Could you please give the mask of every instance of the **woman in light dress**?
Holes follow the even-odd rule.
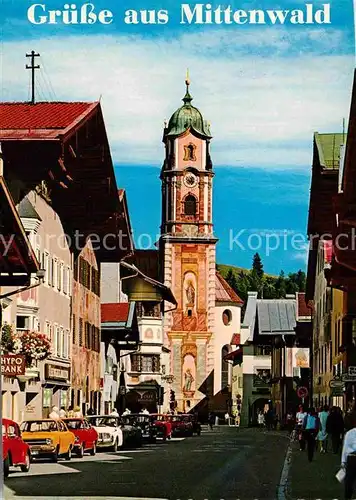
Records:
[[[326,423],[329,413],[328,409],[329,410],[327,405],[325,405],[322,410],[318,415],[320,423],[319,433],[318,431],[317,439],[320,443],[320,452],[322,453],[326,453],[327,449],[327,439],[328,435],[326,429]]]

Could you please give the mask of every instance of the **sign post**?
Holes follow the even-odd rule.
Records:
[[[297,395],[301,400],[302,398],[302,403],[304,403],[304,399],[308,396],[308,390],[307,388],[302,386],[297,389]]]

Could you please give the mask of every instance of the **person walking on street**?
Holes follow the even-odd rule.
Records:
[[[59,411],[58,407],[54,406],[53,405],[51,413],[49,414],[49,418],[51,419],[58,420],[60,419],[59,412]]]
[[[215,417],[213,412],[210,412],[208,416],[208,422],[210,430],[213,430],[213,426],[215,421]]]
[[[344,489],[344,496],[345,500],[351,500],[353,496],[354,487],[356,478],[356,416],[354,413],[348,423],[352,428],[346,432],[344,441],[343,446],[341,460],[341,467],[345,469]]]
[[[296,415],[296,428],[297,436],[299,443],[300,451],[304,451],[305,449],[305,434],[303,428],[304,420],[307,414],[304,409],[303,405],[299,405],[299,410]]]
[[[259,410],[257,418],[258,422],[258,425],[261,430],[264,428],[265,424],[265,417],[262,411],[263,410]]]
[[[310,408],[305,418],[304,417],[303,427],[307,444],[308,459],[310,463],[313,459],[315,448],[316,443],[316,439],[320,426],[319,419],[315,410],[315,408]]]
[[[325,405],[322,410],[318,415],[320,426],[319,431],[317,437],[318,442],[320,442],[320,451],[321,453],[325,453],[327,452],[328,440],[328,436],[326,426],[327,421],[329,414],[327,405]]]
[[[341,410],[340,408],[333,406],[331,410],[326,422],[326,431],[328,435],[331,438],[332,450],[334,454],[338,454],[344,432],[344,421]]]

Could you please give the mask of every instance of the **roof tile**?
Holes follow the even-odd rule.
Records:
[[[243,301],[226,281],[218,271],[216,271],[216,302],[232,302],[243,305]]]

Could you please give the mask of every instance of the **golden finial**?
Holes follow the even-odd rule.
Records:
[[[188,87],[190,84],[189,69],[190,68],[187,68],[186,75],[186,77],[185,82]]]

